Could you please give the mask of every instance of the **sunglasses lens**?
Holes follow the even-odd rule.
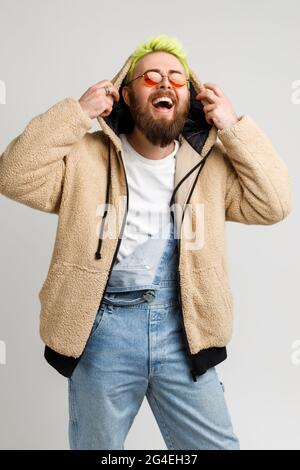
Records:
[[[153,86],[157,84],[161,81],[161,77],[160,73],[152,71],[145,73],[144,78],[145,84],[148,86]]]
[[[173,72],[169,75],[169,79],[174,86],[176,87],[180,87],[185,85],[186,81],[185,77],[181,74]]]
[[[153,86],[159,83],[162,79],[161,73],[153,71],[150,71],[145,73],[144,78],[145,85],[149,86]],[[184,86],[186,84],[186,80],[184,76],[182,74],[178,73],[172,73],[170,74],[169,75],[169,79],[172,85],[177,88]]]

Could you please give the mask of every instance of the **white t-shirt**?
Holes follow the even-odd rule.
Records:
[[[138,153],[129,143],[125,134],[120,134],[120,138],[122,142],[124,159],[129,192],[129,205],[125,228],[118,253],[117,260],[121,261],[135,250],[138,244],[143,243],[150,237],[155,238],[167,238],[170,219],[170,208],[169,204],[174,188],[175,166],[175,156],[179,148],[180,144],[178,140],[174,140],[175,147],[171,153],[162,159],[156,160],[150,159]]]

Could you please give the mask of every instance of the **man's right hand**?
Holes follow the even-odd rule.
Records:
[[[114,85],[110,81],[106,80],[102,80],[91,87],[80,97],[79,102],[83,110],[87,112],[88,116],[92,119],[99,116],[104,117],[108,116],[111,112],[113,108],[114,100],[119,101],[120,96],[118,91]],[[111,92],[111,95],[106,95],[105,91],[104,86],[108,86]]]

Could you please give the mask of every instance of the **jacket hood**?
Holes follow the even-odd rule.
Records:
[[[207,104],[205,100],[196,100],[195,96],[205,88],[193,70],[190,67],[190,110],[183,129],[179,137],[180,143],[184,137],[194,150],[200,155],[204,157],[216,140],[217,130],[215,126],[207,123],[203,109],[203,104]],[[119,151],[123,147],[118,134],[125,133],[129,133],[133,128],[134,123],[128,107],[123,99],[121,91],[124,85],[125,78],[130,68],[132,60],[131,54],[126,60],[119,72],[115,75],[111,81],[120,93],[120,100],[114,103],[112,111],[109,116],[105,117],[98,116],[97,119],[102,129],[110,138]]]
[[[175,188],[169,204],[172,206],[177,191],[184,181],[192,175],[198,169],[198,176],[216,140],[217,134],[217,128],[213,125],[207,123],[203,109],[203,105],[206,104],[206,100],[195,100],[197,94],[206,89],[190,67],[190,109],[183,128],[178,138],[181,144],[185,141],[191,146],[194,152],[193,161],[193,165],[182,179],[178,183]],[[132,61],[132,54],[126,60],[119,72],[115,75],[111,81],[119,92],[120,98],[118,102],[114,101],[112,112],[106,117],[97,116],[97,119],[103,132],[109,137],[108,170],[108,178],[106,190],[106,200],[105,207],[107,208],[110,200],[111,180],[111,143],[113,143],[118,153],[122,151],[122,143],[119,135],[122,133],[129,133],[133,129],[134,123],[129,108],[124,101],[121,91],[123,86]],[[108,211],[105,209],[100,228],[100,233],[97,250],[95,254],[95,259],[100,259],[101,255],[102,235],[106,216]]]

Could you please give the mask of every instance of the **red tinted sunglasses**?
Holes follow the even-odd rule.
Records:
[[[143,77],[145,86],[152,87],[156,85],[162,81],[163,77],[160,72],[154,71],[148,71],[143,74],[133,79],[127,83],[125,84],[128,85],[137,79]],[[189,87],[189,80],[183,75],[177,72],[171,72],[168,74],[168,78],[170,82],[174,88],[180,88],[186,85]]]

